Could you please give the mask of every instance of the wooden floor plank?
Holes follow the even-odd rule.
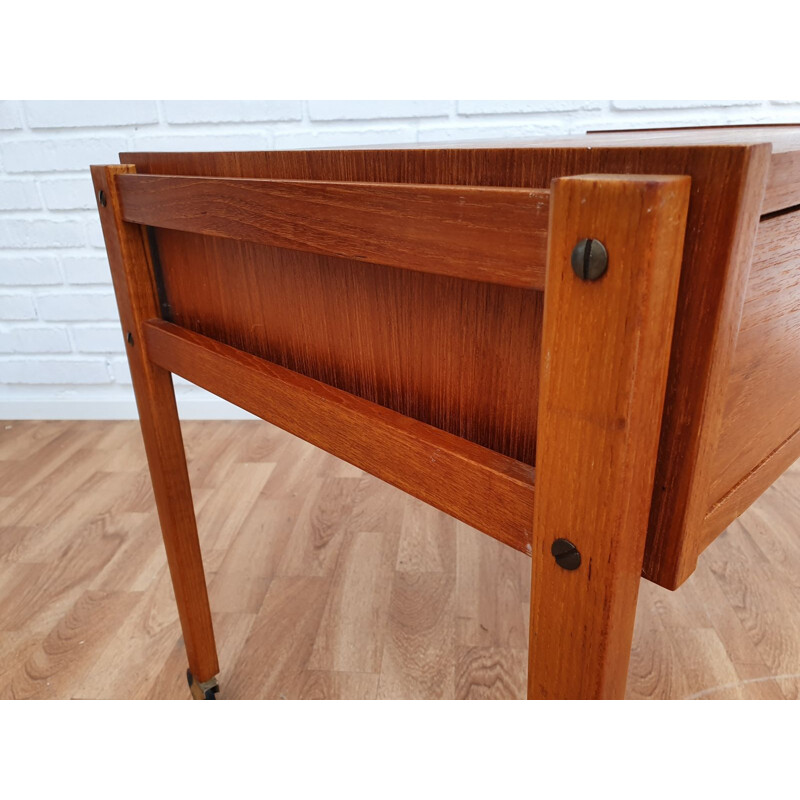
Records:
[[[294,528],[287,542],[283,557],[278,567],[278,574],[285,577],[314,576],[330,576],[336,566],[339,552],[344,540],[350,513],[359,487],[360,478],[310,478],[305,481],[308,490]]]
[[[397,571],[414,572],[455,573],[457,564],[456,553],[457,520],[441,513],[431,506],[415,498],[409,496],[403,501],[404,513],[396,567]]]
[[[204,502],[197,503],[196,512],[201,545],[203,548],[226,549],[231,545],[241,525],[270,477],[275,465],[271,463],[261,464],[239,463],[231,466],[215,492],[207,494]],[[227,502],[218,502],[221,494],[227,495]]]
[[[527,649],[521,650],[510,648],[480,647],[457,648],[457,657],[455,671],[455,699],[517,699],[525,696],[527,683]]]
[[[313,699],[317,700],[330,699],[365,700],[375,699],[377,692],[378,674],[319,671],[304,671],[298,675],[295,686],[290,690],[290,694],[297,699]]]
[[[122,624],[118,626],[113,640],[83,673],[77,676],[70,696],[76,699],[145,699],[167,656],[180,637],[180,627],[167,569],[165,565],[149,591],[143,593]]]
[[[0,668],[0,699],[50,698],[57,699],[71,696],[73,677],[89,670],[98,656],[115,636],[119,625],[127,618],[140,598],[135,593],[85,591],[50,632],[40,641],[28,638],[23,649],[14,653],[14,666],[7,671]]]
[[[430,698],[499,699],[524,697],[530,562],[527,557],[268,424],[257,421],[185,422],[184,431],[222,666],[220,698]],[[185,657],[137,422],[14,422],[0,424],[0,697],[51,698],[188,698]],[[800,699],[800,461],[701,556],[697,572],[674,594],[644,581],[641,585],[627,693],[630,698]]]
[[[340,552],[327,603],[308,666],[310,670],[379,674],[386,630],[397,549],[398,533],[390,531],[348,531],[346,540]]]
[[[225,680],[225,696],[271,699],[296,699],[298,675],[306,670],[324,610],[330,583],[326,578],[314,576],[274,578],[248,638],[237,659],[230,667],[230,677]]]
[[[378,692],[379,699],[441,699],[454,697],[455,693],[455,576],[451,574],[396,572],[393,584],[386,644],[384,648]]]
[[[458,646],[496,647],[528,650],[528,615],[530,592],[530,563],[528,558],[521,558],[501,543],[484,536],[475,536],[475,531],[460,522],[457,527],[456,621]]]

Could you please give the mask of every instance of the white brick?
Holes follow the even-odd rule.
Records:
[[[86,242],[85,228],[80,222],[69,220],[58,221],[54,220],[0,219],[0,245],[9,248],[30,248],[75,247],[84,246]]]
[[[323,121],[340,120],[374,120],[448,116],[453,106],[452,101],[422,100],[349,100],[342,101],[330,100],[312,100],[308,103],[310,119]]]
[[[6,172],[57,172],[83,170],[88,171],[91,164],[110,164],[119,163],[119,152],[128,149],[128,138],[115,136],[83,138],[68,138],[57,136],[50,139],[20,140],[9,141],[0,146],[0,154]]]
[[[167,122],[174,124],[244,122],[290,121],[302,119],[302,101],[165,101],[163,105]]]
[[[722,108],[734,106],[747,106],[760,105],[763,101],[748,101],[736,100],[730,101],[720,100],[611,100],[611,107],[616,110],[628,111],[633,110],[651,111],[666,110],[689,109]]]
[[[132,384],[132,381],[127,357],[117,357],[110,360],[110,371],[113,379],[116,383],[125,384]]]
[[[36,313],[33,298],[27,294],[18,294],[2,293],[0,296],[0,320],[27,320],[36,318]]]
[[[275,135],[275,149],[280,150],[346,147],[355,146],[362,146],[366,147],[376,145],[413,143],[415,139],[415,133],[413,129],[405,128],[378,128],[365,130],[333,129],[321,129],[308,131],[288,132]]]
[[[22,128],[22,123],[19,105],[16,101],[0,101],[0,130],[13,130]]]
[[[113,292],[80,293],[62,292],[63,293],[44,294],[37,296],[36,303],[40,318],[49,321],[111,321],[119,318]]]
[[[552,112],[567,112],[579,110],[596,110],[602,108],[602,103],[597,101],[576,100],[572,101],[540,100],[462,100],[457,102],[457,114],[463,115],[522,114]]]
[[[86,255],[62,256],[61,261],[66,280],[69,284],[110,284],[110,270],[106,255]]]
[[[87,353],[119,353],[124,352],[125,347],[123,334],[120,325],[99,326],[73,327],[71,331],[74,344],[77,351]]]
[[[192,135],[168,135],[138,136],[133,139],[132,145],[133,151],[150,152],[242,151],[253,150],[268,150],[272,148],[272,137],[269,133],[245,135],[198,132]]]
[[[18,353],[64,353],[72,350],[66,328],[36,327],[16,327],[10,331],[12,351]]]
[[[55,128],[100,127],[153,124],[158,122],[157,107],[155,101],[25,101],[24,106],[25,116],[31,128]]]
[[[41,209],[42,205],[35,184],[32,180],[0,179],[0,210],[32,210]]]
[[[546,136],[557,136],[566,134],[569,130],[566,122],[553,121],[538,123],[533,122],[523,125],[493,126],[448,126],[424,128],[420,129],[417,141],[427,143],[446,143],[454,141],[464,141],[487,142],[494,140],[520,140],[540,138]]]
[[[82,178],[60,178],[44,180],[40,180],[39,184],[46,207],[52,210],[72,210],[95,209],[97,204],[91,177],[88,173]]]
[[[9,360],[0,362],[0,382],[12,384],[102,384],[110,382],[108,369],[104,360],[83,360],[28,359],[24,360]]]
[[[105,248],[105,243],[103,235],[102,228],[99,218],[96,214],[90,221],[86,223],[86,235],[89,245],[96,248]]]
[[[2,255],[0,259],[0,285],[11,286],[38,285],[46,285],[61,284],[62,280],[57,260],[54,256],[48,256]]]

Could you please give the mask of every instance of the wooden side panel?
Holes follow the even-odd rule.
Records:
[[[800,211],[764,219],[759,225],[738,338],[727,391],[722,429],[714,460],[708,501],[714,513],[706,533],[711,537],[740,513],[788,466],[797,450],[800,428]],[[737,488],[736,497],[726,498]],[[747,492],[739,485],[747,482]]]
[[[591,699],[624,697],[668,368],[690,182],[684,177],[582,176],[554,182],[546,291],[536,496],[534,507],[529,697],[545,699]],[[596,281],[585,281],[575,276],[570,261],[574,245],[585,236],[602,242],[608,253],[608,271]],[[550,550],[558,538],[572,542],[580,552],[581,564],[572,571],[558,565]]]
[[[438,274],[527,288],[543,288],[549,191],[528,189],[365,183],[206,178],[202,177],[123,175],[118,180],[125,220],[152,226],[225,237]]]
[[[147,325],[146,336],[150,353],[156,363],[423,500],[525,553],[530,553],[531,516],[533,505],[533,468],[306,377],[160,320]]]
[[[174,323],[531,465],[534,461],[542,304],[541,292],[417,272],[221,238],[155,228],[169,318]]]

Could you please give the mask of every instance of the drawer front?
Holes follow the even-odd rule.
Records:
[[[712,472],[710,507],[720,513],[721,504],[732,503],[730,513],[738,513],[760,494],[797,455],[800,424],[800,210],[761,220],[759,227],[727,394],[723,424]]]

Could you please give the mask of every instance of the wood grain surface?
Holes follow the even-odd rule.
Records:
[[[691,181],[681,176],[597,176],[561,178],[553,183],[543,338],[543,366],[539,402],[536,496],[533,511],[532,593],[528,693],[532,699],[621,699],[624,694],[656,460]],[[573,249],[582,238],[597,239],[609,254],[607,271],[594,282],[578,278],[571,265]],[[581,563],[575,571],[562,568],[550,552],[556,539],[567,539],[579,550]]]
[[[123,218],[130,222],[235,239],[468,279],[528,288],[543,288],[549,199],[547,190],[343,182],[291,181],[129,175],[118,176]]]
[[[554,178],[585,173],[690,175],[692,182],[683,264],[645,563],[645,576],[673,589],[690,575],[702,546],[709,471],[724,405],[724,396],[758,216],[770,203],[762,203],[774,153],[797,151],[798,131],[766,129],[647,135],[622,134],[459,147],[250,153],[122,154],[140,172],[173,175],[510,187],[547,189]],[[266,322],[254,313],[248,316],[250,327],[240,331],[217,315],[202,332],[237,346],[236,337],[261,338],[260,355],[324,381],[323,373],[339,373],[338,387],[406,413],[413,395],[426,398],[410,415],[532,465],[536,437],[521,409],[526,397],[536,397],[538,379],[523,366],[537,362],[538,342],[530,333],[530,317],[524,317],[505,355],[530,342],[533,353],[496,380],[499,393],[511,392],[514,421],[468,394],[466,401],[438,375],[446,363],[443,353],[454,352],[462,364],[461,337],[447,333],[442,340],[443,348],[432,361],[435,394],[406,371],[387,379],[385,365],[393,354],[379,338],[380,358],[374,360],[364,331],[381,328],[362,311],[343,328],[354,345],[348,359],[327,350],[321,336],[291,344],[312,371],[288,363],[285,328],[259,337],[250,332]],[[207,265],[237,261],[220,251],[212,256],[202,246],[160,235],[158,246],[166,262],[180,263],[180,251],[199,264],[197,279],[221,287],[228,279],[222,268]],[[309,320],[340,320],[317,300],[304,301],[299,286],[279,290]],[[173,320],[197,330],[207,310],[193,298],[185,302],[185,317]],[[383,305],[381,288],[361,289],[364,279],[338,276],[357,288],[367,307]],[[406,345],[412,365],[425,356],[428,341],[440,338],[415,334]],[[420,285],[401,294],[400,309],[414,305],[404,298],[430,295]],[[474,375],[483,375],[488,364],[465,360]],[[464,330],[471,332],[481,328],[470,311]],[[193,293],[189,274],[179,280],[187,297]],[[248,258],[264,262],[275,257],[248,252]],[[294,276],[301,269],[284,264],[281,271]],[[465,416],[481,421],[468,432]],[[504,341],[490,330],[484,341]],[[501,316],[510,326],[514,311]],[[423,328],[412,314],[413,330]],[[286,313],[278,307],[275,318],[283,319]],[[389,403],[377,396],[382,390],[389,396]],[[525,387],[521,395],[513,395],[516,386]],[[235,275],[232,280],[246,286],[246,281]],[[240,306],[248,291],[239,290]],[[786,203],[791,187],[780,195]],[[457,318],[447,312],[439,319]],[[492,397],[482,386],[480,395]],[[189,266],[175,268],[188,274]]]
[[[761,212],[763,214],[778,212],[800,204],[800,146],[792,150],[773,149],[768,180]]]
[[[611,131],[589,131],[593,140],[603,144],[615,143],[619,146],[635,142],[646,143],[681,144],[769,144],[771,148],[770,164],[761,209],[762,214],[777,212],[800,204],[800,125],[777,123],[769,125],[678,127]]]
[[[526,696],[527,622],[531,559],[262,421],[182,423],[221,662],[221,699],[274,698],[406,698],[521,699]],[[166,564],[140,430],[137,422],[2,422],[0,433],[0,698],[190,698],[185,678],[186,656]],[[697,571],[677,593],[641,581],[627,691],[628,698],[800,699],[800,605],[791,587],[800,581],[800,544],[796,535],[800,466],[796,464],[701,556]],[[43,485],[54,501],[40,501]],[[220,526],[237,512],[220,537]]]
[[[759,226],[727,393],[723,423],[713,465],[708,500],[713,527],[707,527],[706,534],[710,539],[743,511],[745,497],[751,502],[775,480],[783,469],[800,455],[800,300],[800,213],[795,212],[766,218]]]
[[[533,468],[475,444],[220,343],[160,320],[148,323],[144,331],[150,358],[157,364],[353,464],[522,551],[530,553],[531,515],[534,499],[534,472]]]
[[[144,336],[144,322],[158,315],[158,297],[147,243],[142,227],[122,221],[114,177],[132,171],[131,167],[115,167],[92,167],[92,174],[111,273],[117,301],[145,447],[175,595],[181,619],[189,665],[197,680],[206,681],[219,671],[191,492],[171,375],[151,362],[147,354]]]
[[[429,274],[214,237],[160,229],[155,233],[167,306],[166,317],[177,324],[530,465],[534,463],[536,424],[535,401],[539,374],[542,292]]]

